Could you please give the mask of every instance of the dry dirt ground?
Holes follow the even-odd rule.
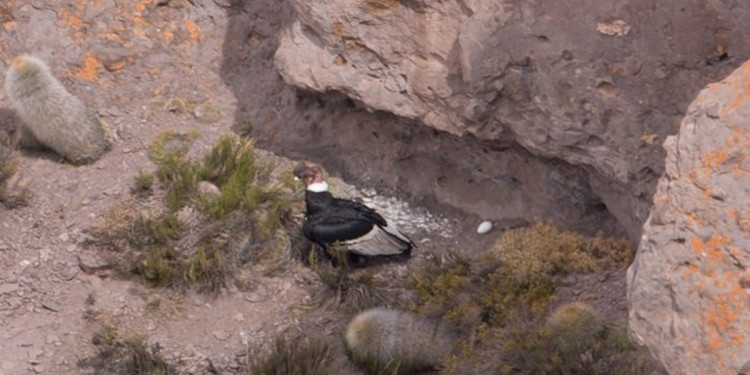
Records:
[[[209,361],[230,374],[249,346],[261,346],[282,331],[307,329],[299,324],[297,303],[308,300],[316,289],[308,271],[300,266],[280,275],[265,277],[253,291],[229,289],[214,296],[149,288],[138,282],[121,280],[108,274],[86,274],[79,268],[79,257],[96,257],[82,245],[88,238],[87,229],[113,204],[127,197],[137,172],[155,169],[146,154],[154,137],[166,129],[198,130],[202,135],[193,148],[204,151],[219,135],[231,132],[237,100],[220,75],[229,1],[81,0],[13,0],[0,3],[0,70],[4,71],[10,58],[22,52],[31,52],[48,61],[55,75],[118,132],[114,149],[92,165],[73,167],[49,153],[23,152],[20,172],[33,193],[28,206],[0,212],[0,375],[33,373],[80,374],[78,360],[92,353],[91,336],[103,320],[125,332],[145,334],[150,342],[159,342],[167,358],[181,359],[184,372],[205,373]],[[500,234],[496,231],[481,239],[473,233],[477,218],[427,214],[426,209],[412,208],[395,198],[381,201],[422,247],[453,247],[473,252],[487,248]],[[615,317],[625,315],[624,271],[570,279],[560,293],[565,299],[588,299]],[[382,269],[383,274],[405,276],[413,265],[409,264]],[[0,92],[0,108],[10,108],[9,98]],[[341,333],[333,331],[323,333],[331,338]]]

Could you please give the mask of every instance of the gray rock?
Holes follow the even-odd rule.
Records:
[[[197,187],[199,193],[204,194],[208,196],[215,197],[221,195],[221,190],[214,184],[210,182],[206,181],[199,181]]]
[[[61,306],[57,303],[53,301],[49,300],[43,300],[41,303],[44,308],[54,312],[58,312],[61,311]]]
[[[667,137],[664,145],[667,155],[664,175],[659,180],[651,214],[643,227],[643,235],[634,261],[628,270],[628,294],[630,326],[634,339],[647,346],[672,374],[735,374],[742,369],[750,356],[750,300],[748,296],[750,257],[750,164],[750,87],[750,61],[726,78],[704,89],[692,103],[677,135]],[[722,103],[721,110],[715,103]]]
[[[750,29],[744,27],[750,15],[750,4],[737,3],[730,7],[711,5],[703,11],[699,2],[666,1],[653,8],[644,0],[591,2],[582,0],[523,2],[486,0],[425,2],[290,0],[297,17],[282,35],[275,53],[275,65],[286,82],[305,91],[342,94],[371,111],[382,111],[459,136],[470,136],[501,148],[515,143],[540,158],[564,161],[567,165],[580,166],[589,174],[586,182],[603,202],[636,241],[648,212],[657,178],[663,171],[663,151],[657,146],[643,145],[639,138],[647,133],[662,137],[675,133],[675,120],[707,79],[722,77],[750,55]],[[482,207],[459,199],[466,186],[449,186],[451,195],[435,193],[439,200],[488,218]],[[302,116],[268,121],[271,111],[258,109],[258,122],[268,122],[254,129],[268,136]],[[548,194],[531,188],[535,184],[520,182],[521,187],[501,188],[508,201],[520,202],[512,188],[537,198]],[[393,119],[371,116],[359,136],[369,138],[371,129],[381,129]],[[488,165],[487,173],[500,182],[509,175],[502,167]],[[519,203],[505,212],[528,215],[536,207]],[[569,200],[575,193],[560,186],[557,200]],[[271,107],[287,99],[276,97],[256,105]],[[341,157],[334,162],[351,164],[345,169],[362,170]],[[530,168],[511,177],[523,181]],[[723,46],[733,46],[728,56],[721,53]],[[391,173],[390,164],[383,162],[384,175]],[[457,157],[468,166],[470,154]],[[255,92],[251,84],[238,94]],[[342,127],[328,124],[340,136]],[[247,100],[262,101],[260,93]],[[587,9],[579,15],[574,9]]]
[[[99,252],[90,250],[82,250],[77,256],[78,266],[84,273],[89,274],[94,274],[94,273],[109,269],[111,266],[110,264]]]
[[[0,295],[11,293],[16,291],[20,289],[20,286],[16,283],[3,283],[5,284],[0,284]]]

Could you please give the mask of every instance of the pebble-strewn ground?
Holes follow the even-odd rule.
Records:
[[[202,373],[210,359],[214,366],[232,371],[243,361],[246,345],[260,346],[283,331],[311,329],[311,317],[306,325],[296,304],[309,300],[317,287],[313,275],[304,267],[293,264],[287,272],[258,279],[257,287],[247,291],[230,288],[216,297],[148,288],[137,282],[120,280],[109,272],[84,273],[79,265],[97,266],[101,261],[95,249],[85,248],[88,227],[111,206],[127,197],[137,171],[155,169],[146,154],[154,136],[167,129],[196,130],[203,134],[193,147],[195,155],[206,149],[219,135],[229,132],[237,111],[235,98],[220,76],[229,1],[76,0],[13,0],[0,3],[0,70],[17,54],[31,51],[49,63],[53,72],[69,90],[91,106],[118,132],[114,149],[92,165],[77,167],[67,165],[51,154],[23,152],[20,172],[34,194],[28,206],[0,212],[0,375],[31,374],[82,374],[77,362],[92,352],[91,335],[104,322],[130,334],[144,334],[150,342],[159,342],[167,359],[182,361],[184,372]],[[419,244],[413,263],[381,268],[382,275],[404,278],[426,249],[451,247],[474,252],[486,248],[497,236],[497,231],[479,239],[473,232],[475,218],[444,217],[365,188],[362,194],[340,182],[341,195],[359,196],[384,212]],[[611,276],[616,294],[598,287],[609,279],[570,283],[571,296],[585,296],[624,315],[624,287],[620,287],[624,272]],[[0,108],[10,107],[8,97],[0,91]],[[321,334],[331,337],[341,334],[329,329]]]

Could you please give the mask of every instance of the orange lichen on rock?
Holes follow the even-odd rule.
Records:
[[[683,277],[687,277],[691,274],[695,274],[699,269],[698,266],[692,263],[690,263],[686,265],[683,271]]]
[[[83,43],[85,39],[85,24],[80,18],[77,14],[64,11],[60,11],[58,14],[61,24],[68,28],[72,31],[73,38],[77,44]]]
[[[691,239],[691,245],[696,255],[701,255],[703,251],[704,247],[704,243],[700,238],[696,237],[695,237]]]
[[[666,194],[654,194],[653,199],[653,203],[657,204],[658,203],[666,203],[669,199],[668,195]]]
[[[335,65],[342,66],[346,64],[347,62],[347,61],[343,56],[339,55],[337,55],[333,62]]]
[[[381,12],[391,10],[400,6],[402,2],[399,0],[364,0],[364,3],[368,10],[372,12]]]
[[[138,0],[133,6],[133,16],[132,20],[135,25],[142,26],[147,26],[148,24],[143,17],[143,13],[146,8],[146,6],[149,2],[149,0]]]
[[[697,226],[706,226],[706,221],[701,218],[693,212],[686,212],[685,211],[684,216],[692,225]]]
[[[82,68],[75,73],[75,77],[89,81],[93,81],[97,79],[99,69],[102,65],[102,63],[98,56],[94,52],[90,51],[85,54]]]
[[[729,158],[728,155],[727,149],[716,149],[718,150],[707,152],[701,159],[702,166],[692,169],[689,173],[690,178],[695,181],[706,182],[710,180],[713,174],[717,172],[717,169],[725,164]]]
[[[720,149],[715,151],[706,153],[702,159],[702,162],[705,167],[714,170],[718,166],[724,163],[727,159],[727,153],[725,149]]]
[[[189,38],[190,42],[194,44],[198,42],[200,38],[201,30],[199,25],[194,22],[190,20],[186,20],[184,24],[189,34]]]
[[[104,40],[115,41],[119,42],[123,41],[122,37],[119,35],[115,33],[109,32],[102,32],[97,34],[97,38]]]
[[[744,238],[750,238],[750,210],[746,210],[742,213],[738,213],[738,216],[735,218],[738,226],[742,231]]]
[[[145,31],[139,28],[135,28],[133,31],[133,34],[137,37],[142,40],[147,40],[149,39]]]
[[[747,308],[747,302],[746,293],[743,287],[737,282],[738,276],[734,273],[730,272],[723,274],[722,279],[724,280],[723,285],[734,284],[731,288],[716,295],[709,308],[701,318],[702,325],[706,330],[709,341],[709,349],[713,351],[723,346],[731,346],[742,345],[745,339],[744,335],[745,327],[739,327],[735,326],[739,323],[739,318]]]
[[[163,30],[161,34],[164,40],[169,43],[173,42],[175,37],[174,32],[173,32],[169,30]]]
[[[630,271],[629,290],[631,312],[630,326],[635,337],[671,368],[670,373],[736,374],[746,361],[750,340],[750,272],[746,270],[750,263],[750,213],[747,188],[750,169],[750,123],[746,120],[750,112],[750,61],[724,80],[703,90],[688,109],[679,134],[664,146],[668,155],[665,164],[667,173],[660,179],[651,213],[674,219],[674,225],[646,222],[642,231],[649,241],[642,241]],[[665,285],[675,286],[665,292]],[[683,237],[687,242],[673,241]]]
[[[734,98],[722,109],[722,116],[725,116],[739,107],[745,102],[750,101],[750,61],[746,62],[739,68],[737,70],[743,74],[743,78],[732,84],[735,94]]]
[[[122,69],[126,66],[126,61],[116,61],[118,62],[113,62],[106,64],[105,63],[105,68],[109,71],[113,72],[118,71]]]
[[[331,28],[331,32],[334,37],[338,38],[342,36],[343,34],[343,25],[339,20],[335,20],[332,24]]]
[[[725,251],[726,246],[733,243],[732,239],[723,235],[717,233],[713,233],[706,244],[705,251],[710,259],[715,262],[719,262],[723,260],[726,260]]]
[[[702,269],[704,274],[713,274],[723,264],[728,264],[733,262],[727,254],[728,250],[727,246],[733,243],[732,239],[717,233],[713,233],[708,241],[704,241],[697,237],[692,238],[690,242],[694,254],[702,260]]]

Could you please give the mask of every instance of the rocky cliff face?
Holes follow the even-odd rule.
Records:
[[[750,359],[750,323],[748,291],[750,287],[750,203],[750,114],[750,61],[723,81],[707,86],[689,107],[678,134],[667,138],[664,144],[667,154],[665,174],[659,180],[653,207],[646,223],[637,256],[628,273],[628,291],[631,329],[635,338],[648,346],[673,374],[736,374]]]
[[[309,91],[342,93],[370,110],[388,112],[435,129],[500,145],[517,144],[537,156],[583,167],[595,193],[636,239],[648,210],[656,179],[662,172],[663,153],[659,146],[666,135],[674,133],[689,101],[703,84],[725,74],[750,54],[749,33],[744,25],[750,16],[750,7],[741,2],[670,1],[657,3],[643,0],[593,2],[580,0],[526,2],[483,0],[440,1],[402,0],[289,0],[297,15],[282,36],[274,62],[287,83]]]

